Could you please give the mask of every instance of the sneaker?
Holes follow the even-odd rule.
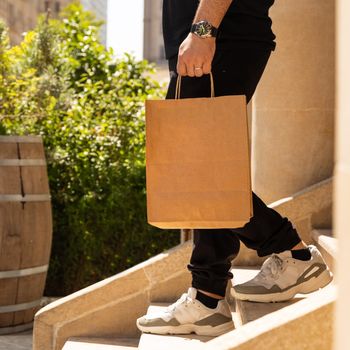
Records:
[[[318,249],[314,246],[310,244],[309,248],[311,255],[311,259],[307,261],[298,260],[292,257],[291,251],[285,251],[279,254],[274,254],[264,262],[259,273],[252,279],[242,284],[235,285],[233,288],[233,293],[236,299],[258,302],[279,302],[292,299],[298,293],[306,294],[316,291],[330,283],[333,277],[328,267],[322,257]]]
[[[219,301],[215,309],[208,308],[196,299],[197,288],[190,287],[188,292],[183,294],[177,301],[160,312],[138,318],[136,323],[139,330],[146,333],[165,334],[186,334],[195,333],[199,335],[213,336],[217,336],[234,329],[231,312],[228,304],[225,299]]]

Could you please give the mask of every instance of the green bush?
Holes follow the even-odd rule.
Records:
[[[36,29],[26,34],[20,46],[9,47],[5,25],[0,26],[0,134],[38,134],[43,136],[48,164],[49,179],[52,198],[54,225],[53,245],[47,284],[45,294],[50,295],[64,295],[123,270],[178,243],[179,236],[178,231],[165,231],[149,226],[146,219],[144,102],[146,98],[162,97],[165,91],[152,79],[153,67],[145,61],[138,61],[129,54],[117,59],[98,40],[99,23],[79,5],[73,4],[66,9],[59,20],[48,20],[41,18]]]

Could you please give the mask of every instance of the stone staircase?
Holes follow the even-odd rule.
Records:
[[[140,334],[135,325],[135,319],[145,313],[146,309],[150,312],[156,308],[163,307],[176,300],[189,286],[190,276],[186,268],[192,247],[190,241],[144,262],[122,273],[95,284],[46,306],[37,313],[35,320],[33,350],[110,350],[115,349],[170,350],[178,348],[185,349],[227,350],[232,349],[246,350],[259,349],[313,349],[324,350],[331,349],[332,339],[332,315],[333,305],[336,298],[336,287],[333,283],[322,290],[308,295],[298,295],[290,302],[265,304],[239,301],[228,295],[234,323],[236,329],[221,336],[214,338],[191,335],[183,336],[172,336],[145,334]],[[336,242],[331,230],[320,230],[312,229],[313,224],[312,219],[316,214],[322,212],[331,205],[331,180],[327,180],[306,190],[272,205],[283,215],[288,216],[302,233],[303,239],[318,246],[332,267],[336,254]],[[234,275],[233,283],[242,283],[256,274],[262,260],[253,252],[244,248],[232,271]],[[244,266],[247,261],[254,266]]]
[[[142,334],[140,338],[139,349],[144,350],[152,349],[152,350],[177,349],[182,349],[186,350],[195,349],[200,349],[203,344],[209,341],[214,338],[207,336],[199,336],[194,334],[188,335],[164,335],[146,334]],[[151,313],[162,308],[166,307],[168,304],[163,303],[163,304],[158,303],[149,306],[147,313]]]
[[[321,229],[317,229],[319,230],[313,230],[311,234],[314,241],[316,245],[322,254],[328,265],[332,271],[334,271],[335,265],[334,263],[336,258],[337,252],[337,240],[333,235],[331,230]]]
[[[322,298],[321,308],[326,300],[333,304],[335,296],[335,286],[333,281],[330,285],[319,291],[307,295],[297,294],[293,300],[281,303],[258,303],[236,300],[232,296],[228,297],[230,304],[233,318],[236,329],[222,336],[215,338],[206,336],[188,335],[163,335],[143,334],[139,337],[131,338],[72,338],[65,343],[63,350],[110,350],[114,349],[125,350],[137,349],[144,350],[174,350],[180,348],[184,350],[217,349],[245,349],[244,344],[233,344],[230,339],[223,341],[230,336],[237,339],[237,335],[245,335],[248,325],[255,321],[260,322],[268,322],[268,316],[273,314],[273,318],[278,321],[274,326],[275,330],[280,328],[280,333],[290,340],[290,347],[278,347],[278,349],[292,349],[294,338],[298,333],[293,336],[281,325],[295,321],[295,310],[304,308],[309,304],[314,304]],[[312,230],[314,242],[327,258],[328,263],[333,264],[335,258],[337,241],[332,235],[332,230]],[[331,349],[332,335],[331,328],[326,331],[310,332],[307,337],[307,349]],[[259,272],[259,267],[234,267],[231,271],[234,276],[233,283],[242,283],[254,277]],[[170,303],[156,303],[149,306],[148,312],[151,313],[167,306]],[[250,338],[256,338],[262,335],[253,327],[248,327],[251,331]],[[307,318],[311,324],[313,316],[312,312]],[[321,335],[322,345],[318,344]],[[301,316],[307,315],[306,309]],[[261,343],[256,349],[262,349]],[[271,349],[277,349],[277,347],[267,347]],[[275,333],[269,337],[276,337]],[[256,347],[249,347],[250,350]],[[269,333],[264,331],[264,335]]]
[[[87,338],[80,338],[72,338],[67,341],[62,349],[77,350],[130,350],[138,348],[139,338],[120,338],[116,339],[110,338],[95,338],[91,337]]]

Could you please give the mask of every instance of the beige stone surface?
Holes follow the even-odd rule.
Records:
[[[334,0],[319,1],[315,0],[286,0],[282,2],[276,2],[271,11],[273,22],[273,29],[277,37],[277,47],[272,56],[257,90],[253,103],[253,145],[252,149],[253,171],[253,188],[265,201],[270,202],[288,196],[332,175],[333,167],[334,101]]]
[[[40,321],[41,320],[37,319],[34,324],[33,335],[33,350],[49,350],[54,349],[54,336],[55,336],[54,332],[55,330],[53,326]]]
[[[330,204],[330,205],[313,214],[311,218],[313,225],[313,227],[321,229],[327,229],[331,227],[333,227],[333,220],[332,209],[333,203]]]
[[[312,235],[313,239],[329,253],[333,258],[334,259],[336,259],[337,254],[338,250],[338,242],[337,238],[333,236],[333,232],[332,229],[317,229],[313,230]]]
[[[34,332],[34,350],[59,350],[68,338],[75,336],[118,336],[134,336],[138,334],[135,324],[135,319],[145,313],[150,301],[167,301],[171,302],[177,299],[190,286],[190,274],[187,270],[187,266],[193,246],[191,241],[156,256],[128,270],[104,280],[66,297],[53,302],[43,308],[36,314]],[[332,183],[330,179],[271,206],[292,219],[299,231],[305,233],[303,238],[307,239],[311,229],[311,215],[330,203]],[[260,264],[263,260],[257,257],[255,252],[243,248],[235,264],[240,263]]]
[[[348,350],[350,346],[349,338],[349,334],[350,286],[350,275],[349,271],[350,261],[349,249],[350,245],[349,210],[350,206],[350,159],[348,162],[345,155],[344,162],[341,166],[338,166],[336,179],[335,214],[335,234],[339,241],[339,248],[337,256],[336,269],[336,280],[339,286],[339,298],[336,307],[336,329],[335,350]],[[350,129],[349,118],[345,125]],[[350,142],[347,143],[348,149],[350,149]],[[348,165],[344,166],[345,158]],[[348,141],[350,140],[350,136],[349,135]]]
[[[91,312],[84,316],[75,320],[69,320],[64,324],[55,326],[55,340],[53,349],[61,349],[67,340],[72,337],[138,337],[140,333],[136,327],[135,320],[145,313],[149,304],[148,294],[144,293],[140,293],[137,297],[121,301],[117,304],[100,309]]]
[[[150,282],[149,291],[149,297],[151,302],[155,302],[159,301],[166,302],[171,302],[177,299],[183,293],[190,287],[191,275],[187,269],[187,265],[189,262],[193,246],[191,240],[182,245],[169,250],[166,253],[160,254],[144,266],[144,270]]]
[[[104,308],[109,304],[115,304],[121,298],[130,297],[134,294],[138,294],[140,290],[148,288],[149,281],[145,274],[144,269],[135,267],[126,271],[85,288],[77,292],[53,302],[43,308],[36,314],[35,319],[45,323],[53,325],[77,318],[82,318],[85,313],[89,313],[96,309]]]
[[[147,276],[151,283],[166,279],[173,274],[177,274],[185,269],[188,263],[191,254],[192,248],[192,242],[188,242],[180,249],[177,247],[160,254],[152,260],[148,260],[148,262],[151,262],[144,265],[144,269]],[[157,263],[150,263],[155,262]]]
[[[329,111],[312,110],[302,111],[259,110],[254,126],[258,131],[255,135],[256,143],[260,142],[265,146],[261,147],[256,144],[255,155],[255,164],[254,183],[256,192],[269,202],[292,194],[331,176],[333,168],[333,110]]]
[[[238,267],[235,267],[230,270],[231,271],[233,275],[233,279],[231,280],[231,284],[233,285],[245,283],[247,281],[255,277],[258,273],[260,269],[260,268],[256,266],[252,267],[248,266],[242,266]]]
[[[316,245],[320,251],[327,264],[332,272],[336,271],[335,270],[335,266],[338,250],[338,239],[333,236],[332,230],[312,230],[312,236]]]
[[[69,341],[74,342],[84,342],[94,344],[107,344],[120,345],[133,347],[137,347],[139,342],[139,338],[133,338],[117,337],[119,338],[111,337],[106,338],[96,337],[91,337],[87,338],[81,337],[74,337],[69,339]]]
[[[305,299],[246,324],[239,328],[222,336],[216,338],[208,342],[203,349],[210,350],[281,350],[298,349],[305,350],[332,350],[333,328],[333,309],[337,293],[336,288],[333,286],[320,291]]]
[[[290,196],[270,204],[270,206],[282,215],[289,218],[297,230],[302,239],[308,244],[313,243],[311,232],[312,228],[318,223],[314,219],[315,215],[323,212],[325,208],[328,211],[332,203],[333,183],[332,178],[322,181]],[[241,249],[238,256],[233,263],[234,266],[259,266],[267,258],[259,258],[254,250],[248,249],[241,243]]]
[[[119,301],[119,303],[100,309],[93,311],[84,317],[72,321],[70,320],[60,327],[56,327],[56,336],[55,340],[57,349],[60,349],[67,339],[73,337],[113,337],[138,337],[140,333],[137,328],[135,323],[136,319],[145,313],[149,304],[149,301],[147,293],[139,293],[137,297]]]
[[[87,341],[69,341],[67,342],[66,342],[62,350],[128,350],[137,349],[137,347],[131,346],[118,345],[105,343],[94,343]]]
[[[319,291],[306,295],[302,294],[298,294],[291,300],[283,302],[275,303],[258,303],[236,300],[236,307],[241,319],[241,324],[246,324],[250,322],[254,321],[260,318],[289,306],[307,298],[320,292]],[[332,286],[330,285],[324,288],[332,288]]]
[[[245,301],[237,300],[236,303],[236,307],[241,319],[241,325],[247,324],[247,323],[258,319],[273,312],[275,312],[283,308],[300,301],[299,297],[292,300],[284,302],[274,303],[257,303]]]
[[[0,335],[0,350],[31,350],[32,348],[32,330],[28,330],[26,331],[14,334],[4,335]]]
[[[240,318],[240,325],[245,324],[252,321],[290,305],[303,299],[305,297],[300,295],[290,301],[277,303],[259,303],[237,300],[239,299],[235,299],[235,310],[238,314]],[[234,277],[232,280],[232,285],[244,283],[249,280],[255,277],[259,270],[257,267],[253,268],[249,267],[241,267],[239,268],[233,268],[231,271]],[[232,294],[232,288],[231,291]]]
[[[150,289],[150,302],[172,302],[180,297],[183,293],[187,291],[188,288],[191,284],[191,276],[190,272],[186,269],[179,274],[171,278],[160,281]]]
[[[142,350],[179,350],[177,349],[186,350],[199,350],[203,349],[203,342],[202,338],[206,337],[200,337],[193,334],[191,335],[168,335],[142,334],[138,350],[139,349]]]
[[[335,206],[334,210],[335,222],[334,228],[335,234],[339,241],[339,250],[337,256],[336,276],[339,286],[339,296],[336,308],[336,323],[335,350],[345,350],[349,349],[349,334],[350,286],[350,275],[349,271],[350,261],[350,256],[349,252],[350,240],[349,210],[350,206],[350,103],[350,68],[349,64],[350,58],[350,43],[349,39],[350,23],[348,15],[350,11],[350,2],[347,0],[338,0],[337,3],[337,97],[337,118],[336,122],[337,126],[336,136],[336,165],[335,172],[336,176],[335,195]]]
[[[307,216],[309,216],[327,207],[332,203],[333,183],[332,177],[302,190],[282,199],[272,203],[270,206],[276,210],[282,215],[288,217],[292,222],[303,219]]]
[[[163,335],[147,334],[143,333],[141,336],[138,349],[143,350],[165,350],[163,349],[173,350],[181,348],[181,350],[191,350],[202,349],[203,344],[214,338],[207,336],[199,336],[194,334],[186,335]],[[163,303],[159,303],[157,304],[152,304],[148,309],[147,313],[151,313],[158,312],[168,305]]]
[[[75,336],[137,336],[139,332],[136,327],[135,322],[137,318],[145,313],[152,298],[160,300],[168,295],[175,297],[187,290],[189,283],[189,276],[186,267],[192,247],[192,243],[188,242],[156,256],[121,273],[83,289],[66,297],[55,301],[41,309],[36,315],[34,326],[34,350],[60,350],[68,338]]]
[[[139,342],[139,338],[95,338],[91,337],[87,338],[81,337],[76,337],[74,338],[70,338],[65,344],[62,350],[128,350],[137,349],[138,344]]]
[[[12,45],[13,44],[19,44],[23,38],[21,33],[31,30],[35,27],[39,14],[46,13],[45,5],[45,1],[39,0],[24,1],[20,0],[1,0],[0,5],[0,18],[4,20],[9,27],[9,32]],[[51,1],[51,16],[57,17],[59,8],[62,8],[71,2],[71,0],[55,0],[56,6],[53,6],[55,1]]]
[[[241,242],[240,249],[239,253],[236,259],[232,262],[232,266],[260,266],[266,258],[266,257],[262,258],[257,255],[256,251],[248,248]]]

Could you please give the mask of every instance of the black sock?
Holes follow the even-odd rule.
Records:
[[[295,259],[306,261],[310,260],[311,258],[311,254],[309,249],[307,248],[303,249],[295,250],[291,250],[292,256]]]
[[[217,307],[219,300],[219,299],[214,298],[207,295],[197,290],[196,299],[198,300],[207,307],[213,309]]]

